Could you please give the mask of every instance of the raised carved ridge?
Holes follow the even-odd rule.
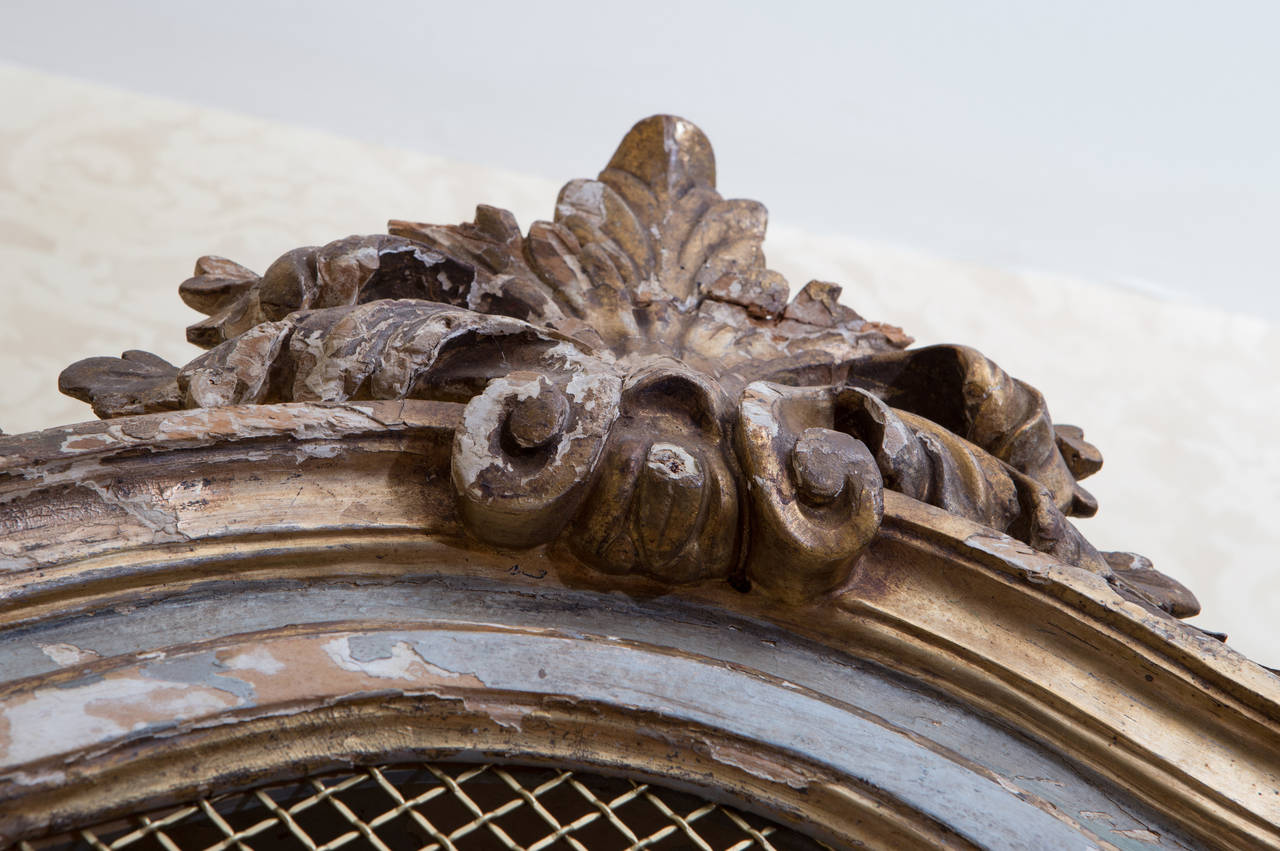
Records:
[[[561,190],[552,221],[535,222],[524,235],[509,212],[481,205],[473,222],[448,227],[392,220],[388,235],[355,236],[286,253],[260,275],[223,258],[204,257],[179,292],[186,303],[208,317],[188,329],[188,340],[209,350],[180,369],[144,352],[80,361],[62,372],[60,390],[91,403],[100,417],[249,403],[424,399],[464,404],[463,426],[455,434],[451,471],[461,514],[473,536],[494,547],[520,549],[547,544],[605,573],[639,573],[672,583],[723,579],[799,602],[840,588],[879,527],[886,487],[1006,533],[1061,561],[1099,573],[1133,599],[1182,618],[1199,610],[1192,594],[1136,556],[1099,553],[1066,518],[1093,514],[1098,505],[1077,482],[1101,467],[1101,457],[1076,427],[1053,425],[1042,395],[969,348],[942,345],[912,350],[901,328],[865,320],[839,302],[840,287],[813,280],[789,300],[789,286],[763,259],[766,212],[760,203],[720,197],[711,146],[699,128],[679,118],[655,115],[634,126],[597,180],[573,180]]]

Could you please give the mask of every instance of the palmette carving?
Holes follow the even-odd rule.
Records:
[[[495,547],[517,549],[549,544],[602,572],[644,575],[668,583],[726,579],[798,603],[839,588],[879,530],[885,487],[989,526],[1069,563],[1098,572],[1147,605],[1184,617],[1197,607],[1187,589],[1130,559],[1098,553],[1066,518],[1094,513],[1097,502],[1076,482],[1099,469],[1101,457],[1076,428],[1053,425],[1042,395],[969,348],[941,345],[911,350],[900,328],[866,321],[838,301],[839,286],[811,281],[791,300],[787,282],[764,264],[765,208],[757,202],[723,199],[716,190],[714,156],[702,131],[683,119],[657,115],[634,126],[597,180],[573,180],[560,192],[552,221],[535,222],[524,235],[509,212],[480,205],[473,222],[449,227],[393,220],[389,235],[355,236],[286,253],[260,275],[223,258],[203,257],[179,294],[208,318],[188,328],[188,340],[210,350],[180,369],[142,352],[82,361],[64,370],[59,386],[107,417],[178,408],[278,402],[416,398],[464,403],[463,426],[456,432],[451,473],[464,521],[473,535]]]

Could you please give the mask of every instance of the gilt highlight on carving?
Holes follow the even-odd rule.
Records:
[[[82,361],[63,371],[59,386],[105,418],[173,409],[243,404],[416,398],[465,404],[453,451],[452,479],[471,534],[495,547],[517,549],[549,544],[602,572],[643,574],[670,583],[728,579],[798,603],[838,588],[878,531],[885,487],[1004,532],[1062,561],[1103,574],[1130,597],[1182,618],[1198,609],[1191,594],[1135,556],[1099,553],[1066,518],[1091,515],[1098,506],[1077,481],[1097,470],[1102,458],[1075,427],[1053,425],[1043,396],[972,349],[952,345],[912,349],[900,328],[865,320],[838,301],[840,287],[813,280],[790,299],[788,283],[764,264],[765,207],[754,201],[723,199],[716,190],[713,152],[701,130],[679,118],[655,115],[633,127],[597,180],[571,180],[558,195],[553,218],[521,231],[510,212],[479,205],[473,222],[449,227],[392,220],[388,235],[356,236],[287,252],[260,276],[224,258],[204,257],[179,292],[186,303],[209,317],[188,329],[188,340],[209,350],[179,369],[144,351]]]

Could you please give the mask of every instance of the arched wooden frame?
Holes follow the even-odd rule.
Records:
[[[460,525],[448,470],[461,404],[405,402],[227,407],[129,417],[1,440],[5,534],[0,675],[0,835],[9,842],[191,797],[327,767],[400,758],[494,759],[586,767],[655,779],[760,812],[838,846],[1119,847],[1280,846],[1276,677],[1207,636],[1128,600],[1095,574],[1063,564],[999,533],[890,492],[881,531],[842,589],[816,603],[789,605],[714,583],[676,589],[639,577],[604,576],[530,550],[510,555],[472,543]]]

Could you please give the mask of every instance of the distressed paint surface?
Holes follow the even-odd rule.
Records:
[[[417,531],[456,531],[455,509],[447,474],[435,472],[446,460],[461,406],[427,402],[372,402],[361,405],[220,408],[53,429],[17,440],[0,435],[0,578],[0,601],[15,594],[24,582],[48,576],[39,568],[93,554],[159,544],[185,545],[223,535],[242,535],[243,506],[252,499],[257,534],[287,534],[301,530],[360,529],[374,523]],[[377,477],[370,487],[351,487],[363,475]],[[130,458],[148,459],[131,469],[120,462]]]
[[[727,619],[717,609],[670,602],[647,604],[556,588],[520,590],[492,580],[457,578],[410,584],[382,584],[243,589],[233,604],[217,595],[187,596],[125,615],[98,615],[91,622],[58,624],[29,632],[28,643],[98,638],[97,651],[111,657],[166,642],[179,645],[242,630],[268,630],[304,619],[319,623],[374,615],[387,622],[431,620],[530,627],[582,635],[608,635],[625,645],[632,642],[715,656],[739,668],[757,671],[835,700],[890,730],[963,757],[969,768],[1078,823],[1121,848],[1128,844],[1120,830],[1157,831],[1165,847],[1184,847],[1188,841],[1117,789],[1108,790],[986,720],[877,668],[831,652],[757,620]],[[343,670],[364,666],[365,673],[392,678],[428,665],[409,642],[392,632],[374,636],[334,638],[322,645]],[[251,685],[238,671],[282,674],[286,664],[273,649],[257,644],[252,649],[217,657],[215,684],[246,696]],[[53,670],[44,654],[22,653],[20,644],[13,656],[0,661],[0,679],[14,679]],[[467,706],[517,728],[528,710],[504,710],[501,701],[468,699]],[[744,753],[712,743],[707,745],[718,760],[748,770],[767,770]],[[545,686],[557,687],[556,670],[539,664],[537,677]],[[182,678],[204,686],[200,675]],[[111,626],[128,620],[129,631]],[[766,769],[778,776],[781,769],[773,764]],[[161,667],[171,677],[175,667]]]
[[[299,734],[273,759],[347,753],[322,735],[374,735],[359,720],[397,718],[375,741],[407,747],[453,723],[503,751],[527,736],[621,728],[637,737],[666,726],[672,765],[742,791],[752,777],[816,813],[823,794],[874,820],[876,807],[912,810],[885,830],[919,838],[944,815],[966,836],[1048,841],[1085,826],[1113,845],[1182,840],[1161,826],[1174,822],[1201,842],[1234,847],[1280,845],[1277,679],[1213,640],[1172,620],[1195,608],[1194,597],[1134,558],[1096,552],[1064,519],[1097,507],[1076,481],[1097,470],[1102,458],[1077,429],[1052,426],[1043,399],[972,349],[897,350],[909,341],[896,328],[869,322],[838,304],[838,286],[813,280],[790,299],[762,255],[765,209],[755,202],[721,199],[709,143],[688,121],[658,116],[636,126],[597,180],[574,181],[526,236],[507,212],[481,206],[473,222],[453,227],[393,222],[393,232],[288,253],[262,276],[219,257],[200,260],[180,292],[192,306],[210,315],[188,330],[210,352],[181,369],[138,351],[64,372],[63,386],[117,419],[0,440],[0,744],[12,761],[11,782],[31,792],[22,805],[79,793],[130,754],[162,776],[169,767],[145,761],[165,746],[205,745],[268,770],[231,735]],[[880,784],[881,798],[858,798],[856,780]],[[598,714],[596,728],[572,716],[582,703]]]
[[[0,482],[0,499],[32,543],[0,584],[0,624],[28,625],[71,612],[101,612],[203,586],[235,589],[244,580],[371,581],[427,573],[498,577],[517,586],[566,585],[652,595],[670,591],[664,583],[637,576],[603,576],[583,569],[553,547],[506,557],[462,540],[446,475],[452,435],[462,409],[451,404],[378,402],[332,431],[307,425],[305,441],[293,436],[290,417],[321,423],[330,408],[300,404],[223,411],[247,419],[264,432],[245,442],[224,438],[203,442],[177,423],[205,412],[161,414],[57,430],[22,439],[0,438],[12,465]],[[885,493],[885,527],[846,585],[815,605],[781,606],[713,584],[687,587],[680,596],[770,620],[836,650],[852,649],[993,714],[1066,753],[1199,835],[1229,834],[1241,847],[1272,830],[1277,756],[1272,729],[1280,714],[1275,677],[1204,635],[1124,599],[1096,574],[1053,561],[971,522],[892,493]],[[67,502],[57,477],[87,474],[67,465],[91,464],[103,490],[135,479],[156,511],[178,513],[191,540],[157,543],[154,529],[118,521],[93,525],[105,509],[97,493],[71,486],[90,501]],[[85,438],[114,428],[127,442],[90,441],[69,460],[58,449],[71,433]],[[1208,736],[1217,754],[1207,766],[1192,743]],[[1135,698],[1142,696],[1146,725],[1124,718]],[[1173,730],[1230,730],[1225,734],[1163,736]],[[252,502],[266,509],[246,520],[239,508]],[[298,456],[308,445],[334,457]],[[69,639],[64,643],[101,653],[93,644]],[[293,516],[282,525],[273,509]],[[224,539],[232,517],[236,536]],[[1076,714],[1061,713],[1064,698]]]
[[[766,741],[877,788],[990,848],[1063,847],[1083,842],[1076,830],[990,779],[874,722],[834,706],[788,683],[749,675],[693,657],[660,653],[639,645],[532,633],[437,629],[261,638],[251,650],[284,664],[282,670],[267,674],[262,665],[230,668],[223,660],[243,658],[249,647],[167,655],[120,670],[9,696],[0,711],[9,735],[0,744],[0,762],[17,769],[115,739],[153,735],[176,727],[215,723],[224,712],[269,711],[297,702],[318,703],[383,690],[463,699],[474,689],[480,698],[503,692],[559,696],[654,713]],[[41,733],[53,727],[61,732],[54,741]],[[780,780],[791,785],[805,781],[793,774]],[[699,682],[697,697],[683,685]],[[499,723],[520,724],[520,719],[507,716]],[[735,761],[738,768],[768,770]]]

